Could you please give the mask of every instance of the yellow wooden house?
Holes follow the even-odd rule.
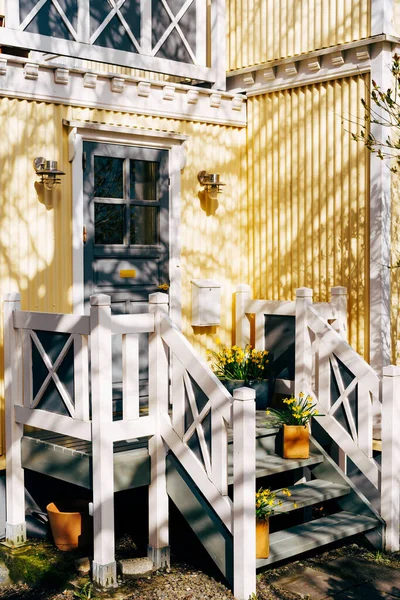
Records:
[[[391,267],[398,259],[398,204],[389,168],[351,138],[365,120],[361,99],[369,97],[371,80],[390,88],[390,62],[400,43],[400,2],[394,0],[111,0],[101,5],[92,0],[0,0],[0,113],[2,132],[0,139],[0,292],[20,292],[22,310],[81,315],[88,314],[93,293],[110,294],[113,315],[145,312],[149,293],[168,291],[170,317],[200,354],[215,346],[216,336],[228,345],[237,338],[235,294],[238,285],[249,284],[252,298],[293,302],[298,288],[312,288],[315,302],[327,303],[333,286],[347,287],[347,335],[349,343],[380,375],[384,366],[397,362],[399,276]],[[194,299],[198,289],[217,289],[221,300],[211,319],[199,323],[194,316]],[[5,456],[4,405],[2,401],[1,455]]]

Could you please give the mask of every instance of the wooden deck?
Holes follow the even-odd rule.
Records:
[[[92,489],[92,443],[83,440],[42,430],[27,432],[22,439],[22,467],[89,489]],[[115,492],[150,484],[150,462],[146,439],[114,442],[114,488]]]

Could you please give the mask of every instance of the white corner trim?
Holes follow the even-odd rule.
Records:
[[[379,374],[391,361],[391,329],[390,306],[390,271],[389,267],[391,260],[391,174],[387,164],[374,155],[370,155],[370,364]],[[392,58],[391,43],[384,43],[373,47],[371,66],[371,78],[385,90],[392,86],[392,76],[389,68]],[[378,140],[386,137],[387,133],[381,126],[371,123],[371,132]],[[379,108],[373,108],[379,115]]]
[[[72,223],[72,245],[73,285],[72,289],[73,313],[84,314],[84,285],[83,202],[83,169],[82,164],[83,142],[88,141],[109,144],[123,144],[131,146],[142,146],[169,150],[169,173],[170,181],[169,204],[170,248],[169,270],[170,274],[170,316],[180,328],[181,322],[181,309],[180,234],[181,186],[181,171],[186,164],[187,144],[188,136],[168,133],[123,127],[109,126],[85,122],[64,120],[63,125],[71,130],[68,137],[69,147],[69,159],[72,163],[72,200],[74,217]]]
[[[382,34],[391,35],[395,35],[394,26],[394,5],[397,0],[371,0],[371,35],[373,36]]]
[[[221,92],[179,84],[167,84],[161,81],[147,80],[131,77],[118,77],[110,73],[101,73],[97,74],[76,68],[65,68],[57,64],[42,62],[34,63],[15,57],[7,57],[7,63],[2,67],[3,75],[0,79],[0,97],[6,97],[22,99],[29,99],[75,106],[185,120],[242,127],[246,125],[247,116],[245,100],[238,111],[237,93]]]

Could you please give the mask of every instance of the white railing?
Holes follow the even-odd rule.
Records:
[[[278,392],[284,393],[288,390],[297,394],[301,391],[313,395],[322,416],[315,418],[339,448],[338,464],[346,473],[349,458],[380,494],[381,502],[380,511],[386,523],[385,546],[387,550],[397,550],[399,546],[399,506],[400,476],[398,470],[400,455],[400,441],[399,436],[400,418],[395,399],[400,393],[400,369],[396,367],[385,367],[381,378],[347,342],[347,310],[346,289],[341,287],[332,288],[332,298],[330,303],[317,304],[312,302],[312,290],[307,288],[297,289],[295,302],[282,302],[251,299],[249,286],[240,285],[236,293],[236,341],[243,345],[254,339],[258,348],[264,348],[265,330],[265,316],[273,314],[295,316],[295,381],[276,388]],[[373,425],[374,415],[382,410],[382,467],[373,457]]]
[[[255,553],[248,550],[255,547],[254,497],[255,487],[255,392],[246,388],[235,390],[233,398],[168,317],[168,295],[157,293],[149,296],[149,314],[112,316],[109,296],[101,295],[91,297],[90,316],[46,314],[20,310],[19,295],[8,295],[4,303],[5,341],[7,500],[7,541],[14,546],[25,540],[24,476],[21,461],[21,444],[24,424],[92,442],[94,530],[93,578],[101,585],[107,586],[115,582],[116,571],[114,535],[113,443],[147,436],[151,466],[149,493],[149,554],[157,568],[169,563],[168,502],[166,483],[166,453],[169,447],[233,536],[234,558],[234,593],[239,598],[248,598],[255,590]],[[122,388],[122,419],[113,420],[112,335],[121,336]],[[149,333],[148,360],[148,415],[141,416],[139,408],[139,335]],[[234,504],[228,496],[227,425],[233,428],[233,470]],[[58,406],[49,406],[47,394],[52,383]],[[184,413],[189,410],[191,414],[190,424],[186,424]],[[197,452],[193,449],[193,438],[200,440]],[[70,372],[69,385],[61,373]]]

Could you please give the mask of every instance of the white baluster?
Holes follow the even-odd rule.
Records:
[[[114,484],[112,424],[112,356],[111,333],[111,316],[110,297],[102,294],[90,297],[91,363],[92,401],[92,459],[93,481],[93,508],[94,544],[93,577],[94,581],[103,587],[110,587],[116,584],[116,572],[114,530]]]
[[[168,295],[159,292],[149,295],[149,312],[154,314],[154,332],[149,335],[149,414],[155,419],[155,433],[149,441],[149,451],[151,462],[151,481],[149,487],[149,540],[148,555],[153,561],[156,568],[169,565],[170,559],[168,524],[169,519],[168,502],[168,497],[166,489],[166,454],[164,444],[160,434],[160,414],[168,415],[168,399],[169,377],[167,352],[161,337],[161,323],[162,313],[168,312]]]
[[[23,544],[26,539],[25,508],[24,472],[21,462],[21,441],[23,434],[23,425],[16,423],[15,418],[15,404],[22,404],[22,351],[19,331],[14,328],[13,315],[15,310],[20,310],[20,295],[16,293],[5,294],[4,301],[4,370],[5,392],[5,413],[6,419],[5,428],[6,450],[6,501],[7,505],[6,528],[6,543],[14,547]]]
[[[381,478],[381,516],[386,521],[385,540],[385,550],[390,551],[399,551],[399,526],[400,522],[399,515],[400,473],[399,469],[400,459],[400,416],[398,400],[400,396],[400,367],[394,366],[387,366],[383,368],[382,392],[382,455]]]
[[[246,600],[256,591],[256,552],[255,517],[255,473],[256,459],[255,454],[256,450],[255,443],[255,391],[245,387],[234,390],[233,395],[233,450],[234,460],[233,464],[234,476],[233,530],[234,538],[234,596],[241,600]]]
[[[297,395],[301,392],[308,393],[312,388],[312,350],[310,336],[307,323],[307,315],[308,309],[312,304],[312,299],[313,291],[309,288],[301,288],[296,290],[296,317],[295,350],[295,394]]]

